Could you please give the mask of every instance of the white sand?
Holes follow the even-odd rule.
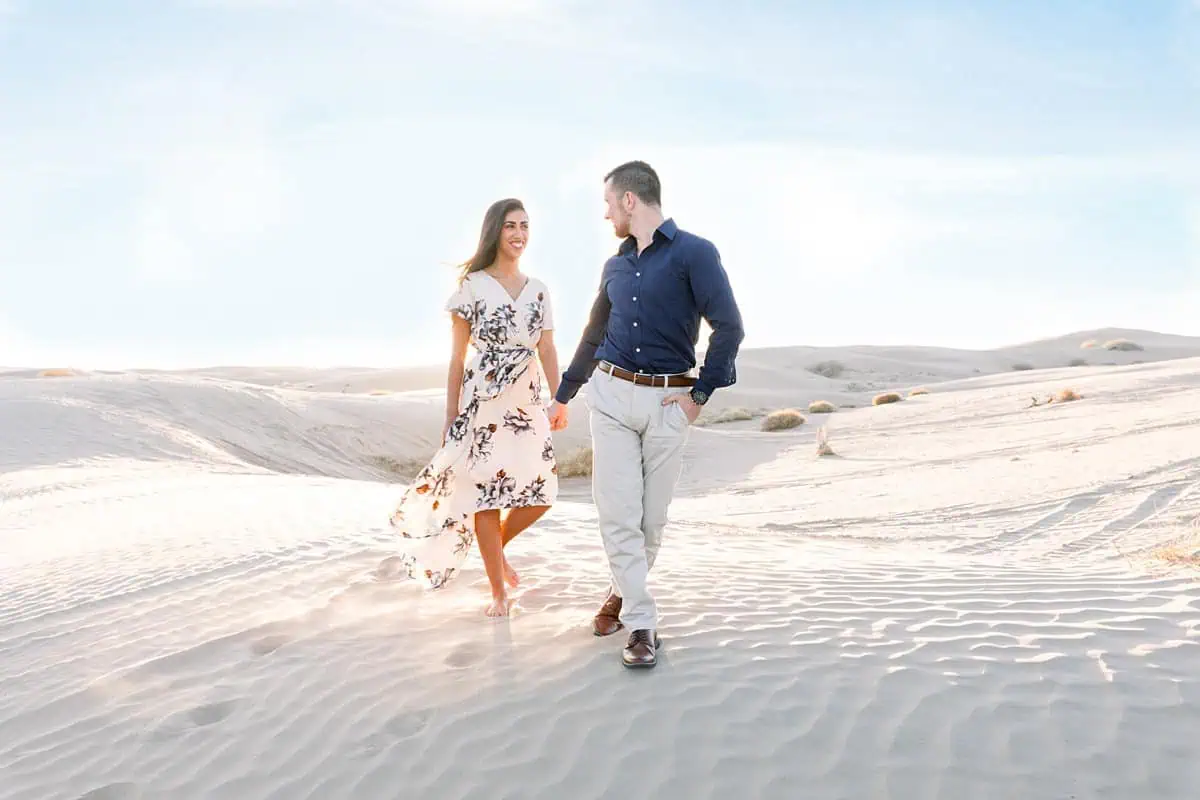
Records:
[[[497,624],[482,617],[484,572],[476,555],[452,587],[436,594],[375,577],[390,549],[385,519],[402,486],[383,460],[419,462],[431,448],[442,410],[438,390],[370,396],[378,381],[409,390],[402,373],[361,371],[348,392],[298,389],[297,380],[330,388],[350,374],[299,370],[33,377],[36,371],[0,377],[0,798],[890,798],[1194,798],[1200,781],[1200,570],[1156,557],[1165,544],[1186,555],[1200,547],[1200,357],[1200,342],[1142,336],[1145,352],[1079,351],[1077,341],[1032,344],[1019,354],[887,348],[749,351],[724,404],[768,408],[822,399],[858,405],[783,433],[759,433],[757,420],[695,428],[654,586],[664,615],[659,668],[633,674],[619,666],[620,636],[596,640],[587,625],[605,587],[603,558],[585,482],[566,482],[565,500],[510,550],[525,583],[517,616]],[[1048,367],[1075,356],[1122,365],[1011,372],[1014,356]],[[931,394],[870,408],[873,391],[923,384]],[[835,357],[847,373],[833,380],[788,368]],[[586,441],[586,409],[578,403],[564,443]],[[827,423],[836,457],[814,456],[816,423]],[[1082,392],[1081,401],[1027,407],[1066,386]]]

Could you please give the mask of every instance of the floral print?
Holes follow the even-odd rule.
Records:
[[[545,293],[539,292],[536,299],[526,305],[525,322],[527,332],[532,335],[537,331],[543,330],[545,302]]]
[[[446,303],[445,309],[470,323],[474,356],[465,367],[458,416],[452,421],[442,447],[406,490],[389,521],[401,538],[400,562],[410,578],[422,578],[429,588],[440,588],[458,572],[474,541],[474,514],[478,511],[553,504],[558,487],[553,441],[543,403],[542,374],[535,348],[543,330],[552,330],[553,318],[548,292],[541,282],[531,277],[515,301],[495,278],[483,272],[470,275]]]

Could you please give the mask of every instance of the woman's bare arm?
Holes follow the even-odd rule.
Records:
[[[544,330],[541,334],[537,347],[538,354],[549,386],[550,397],[554,397],[559,387],[560,377],[557,350],[554,342],[552,330]]]
[[[453,315],[451,354],[448,367],[446,402],[446,429],[457,415],[461,396],[466,353],[470,335],[470,324],[460,316]]]

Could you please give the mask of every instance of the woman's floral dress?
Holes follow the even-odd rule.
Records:
[[[422,577],[430,588],[441,588],[457,571],[469,553],[475,537],[474,516],[477,511],[551,505],[556,499],[558,487],[555,453],[542,393],[542,370],[535,351],[542,331],[554,329],[549,291],[541,281],[530,277],[515,301],[498,280],[483,272],[472,272],[446,303],[445,309],[469,322],[474,353],[465,366],[458,414],[449,429],[445,443],[408,488],[389,521],[404,539],[400,562],[410,578]]]

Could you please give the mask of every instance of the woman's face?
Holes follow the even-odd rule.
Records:
[[[517,209],[510,212],[506,215],[500,234],[499,249],[501,253],[509,259],[514,260],[519,259],[528,243],[529,235],[529,220],[525,211]]]

